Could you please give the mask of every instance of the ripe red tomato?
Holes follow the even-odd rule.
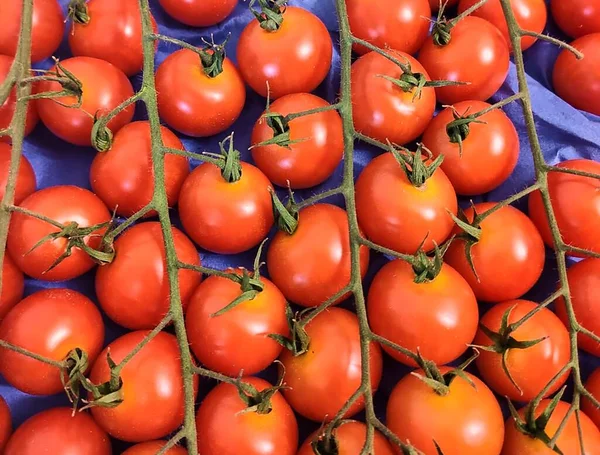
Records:
[[[270,278],[289,300],[304,307],[313,307],[322,303],[340,291],[349,283],[351,269],[347,213],[341,208],[328,204],[316,204],[305,208],[299,212],[299,222],[296,231],[290,235],[283,231],[276,232],[267,253],[267,264]],[[369,261],[369,249],[363,245],[360,250],[360,270],[363,278],[367,270]]]
[[[492,392],[482,381],[469,373],[465,373],[475,386],[459,376],[453,379],[449,387],[449,392],[445,395],[439,395],[428,385],[411,373],[401,379],[391,392],[387,407],[387,425],[402,441],[409,442],[417,449],[432,455],[436,453],[435,440],[445,455],[499,455],[502,447],[504,428],[502,411]],[[441,374],[447,374],[451,367],[440,367]],[[422,370],[417,370],[419,374],[423,375]]]
[[[12,432],[12,421],[9,407],[8,406],[4,399],[0,395],[0,453],[4,453],[3,451],[9,439]]]
[[[477,120],[485,123],[470,123],[468,136],[462,139],[462,152],[459,143],[451,141],[446,130],[447,125],[455,120],[452,108],[446,108],[433,119],[423,134],[423,145],[429,149],[435,157],[445,155],[441,167],[454,187],[457,193],[463,195],[477,195],[489,192],[505,182],[516,166],[519,155],[519,138],[516,130],[510,118],[501,110],[497,109],[481,116]],[[458,114],[465,116],[479,112],[489,107],[489,104],[481,101],[463,101],[452,106]]]
[[[252,148],[252,156],[255,163],[274,184],[284,187],[289,186],[294,189],[303,189],[318,185],[331,176],[343,157],[343,133],[341,117],[336,111],[328,111],[300,117],[289,122],[289,141],[300,141],[289,146],[289,148],[277,145],[267,145]],[[328,106],[327,101],[308,93],[298,93],[284,96],[271,104],[270,111],[284,116],[295,113]],[[268,125],[266,120],[261,117],[256,123],[252,132],[252,146],[273,138],[273,131]]]
[[[237,4],[237,0],[159,0],[160,4],[169,15],[178,21],[190,26],[199,27],[205,27],[214,25],[222,21],[232,13]]]
[[[23,200],[34,192],[36,188],[36,179],[34,171],[28,159],[23,155],[21,155],[15,190],[14,197],[14,205],[19,205]],[[9,172],[11,159],[11,145],[0,142],[0,201],[4,198],[9,176]]]
[[[48,58],[57,50],[63,37],[64,25],[64,20],[61,7],[57,0],[34,0],[33,7],[31,45],[31,61],[36,62]],[[23,4],[22,0],[2,0],[2,15],[0,15],[0,53],[12,56],[16,55],[18,40],[20,29]]]
[[[148,121],[138,121],[126,125],[114,136],[110,150],[97,153],[90,170],[90,181],[94,192],[102,199],[109,209],[115,209],[118,214],[128,218],[150,202],[154,192],[154,179],[151,146],[150,127]],[[181,187],[189,172],[189,164],[186,157],[166,153],[164,159],[165,185],[169,207],[173,207],[177,202]],[[165,146],[176,149],[185,150],[179,138],[166,127],[161,126],[162,139]]]
[[[553,18],[560,28],[568,35],[574,38],[578,38],[590,34],[600,32],[600,0],[551,0],[551,10]]]
[[[332,307],[318,315],[307,324],[305,329],[310,341],[309,348],[306,353],[296,356],[284,349],[280,357],[285,373],[285,387],[282,393],[297,413],[313,421],[322,422],[331,420],[360,385],[362,364],[358,318],[348,310]],[[371,385],[373,391],[377,390],[382,374],[382,357],[379,345],[371,342],[369,363],[370,367]],[[349,409],[344,416],[348,418],[364,408],[364,400],[361,396]]]
[[[45,453],[56,455],[112,455],[111,443],[106,433],[101,429],[87,412],[78,412],[74,413],[70,407],[59,407],[43,411],[26,420],[15,432],[6,447],[4,455],[39,455]]]
[[[267,97],[267,81],[269,86],[269,92],[272,99],[294,93],[305,93],[313,91],[326,77],[331,66],[332,54],[332,40],[326,27],[316,15],[302,8],[287,5],[283,13],[283,21],[278,30],[271,32],[262,28],[258,20],[252,20],[241,33],[237,49],[237,59],[243,78],[253,90],[263,96]]]
[[[454,223],[448,212],[456,214],[458,208],[456,194],[450,182],[442,170],[438,169],[420,186],[415,186],[392,154],[388,152],[374,158],[363,170],[356,182],[356,206],[359,223],[368,238],[374,242],[399,252],[413,254],[422,243],[426,252],[445,241],[454,227]]]
[[[244,412],[249,406],[241,399],[238,389],[232,384],[220,383],[208,394],[199,407],[196,417],[196,424],[198,431],[198,450],[203,455],[295,455],[298,442],[298,427],[293,411],[280,392],[276,392],[270,400],[271,406],[270,412],[262,414],[253,411]],[[272,386],[265,380],[250,376],[243,381],[252,385],[260,392]]]
[[[121,372],[123,401],[114,408],[92,407],[92,414],[97,423],[114,438],[130,442],[141,442],[161,438],[177,429],[183,423],[184,409],[184,397],[179,348],[175,337],[162,331],[138,352],[124,367]],[[125,334],[108,345],[93,366],[89,379],[96,385],[110,380],[110,369],[106,359],[109,349],[112,360],[117,364],[137,346],[149,332],[138,331]],[[194,381],[194,388],[197,392],[198,380],[196,375]]]
[[[123,72],[113,65],[103,60],[90,57],[74,57],[61,61],[61,65],[75,76],[82,83],[82,105],[78,108],[61,106],[58,102],[71,106],[76,105],[77,99],[73,96],[37,100],[39,114],[42,121],[50,131],[60,138],[75,145],[90,146],[94,115],[101,116],[105,115],[124,101],[133,95],[132,85]],[[126,124],[130,122],[134,113],[134,106],[130,105],[110,121],[107,126],[113,134]],[[38,84],[37,92],[50,92],[63,90],[58,82],[43,81]]]
[[[17,99],[16,96],[16,89],[13,87],[8,97],[2,105],[0,105],[0,130],[8,128],[13,118]],[[25,129],[24,135],[27,136],[35,127],[39,121],[39,117],[37,109],[37,105],[34,100],[30,100],[28,104],[27,111]],[[2,84],[10,70],[13,58],[4,55],[0,55],[0,84]],[[11,139],[6,136],[0,136],[0,142],[7,142]],[[4,17],[1,17],[0,20],[1,22]]]
[[[155,441],[144,442],[131,447],[121,454],[123,455],[155,455],[163,448],[166,443],[166,441],[157,440]],[[180,446],[176,446],[166,451],[164,455],[187,455],[188,451],[184,448]]]
[[[563,242],[568,245],[588,249],[600,254],[600,180],[557,172],[549,172],[548,177],[548,184],[551,201]],[[546,244],[553,247],[553,241],[542,199],[540,193],[536,191],[529,196],[529,215],[539,230]],[[562,162],[557,167],[600,174],[600,163],[586,159],[576,159]]]
[[[401,145],[408,143],[421,135],[432,118],[434,113],[436,100],[435,90],[430,87],[424,87],[421,91],[420,97],[415,95],[415,88],[408,93],[380,75],[398,78],[405,74],[398,66],[386,58],[375,52],[371,52],[361,57],[352,64],[351,84],[352,88],[353,118],[356,130],[368,136],[384,142],[388,140],[393,143]],[[424,67],[416,60],[408,54],[397,52],[391,54],[402,62],[410,64],[413,73],[423,74],[426,79],[431,80]]]
[[[87,354],[91,366],[102,348],[104,337],[104,326],[101,315],[96,306],[84,295],[68,289],[45,289],[28,296],[13,308],[6,316],[0,325],[0,339],[50,359],[58,361],[64,360],[71,351],[78,347]],[[59,369],[10,350],[0,348],[0,373],[10,385],[26,393],[37,395],[50,395],[60,392],[63,388]]]
[[[441,3],[442,5],[446,4],[446,8],[449,8],[456,5],[458,2],[458,0],[429,0],[430,5],[432,12],[435,12],[439,10]]]
[[[24,290],[24,278],[23,274],[16,265],[8,253],[5,253],[2,265],[2,286],[0,294],[0,322],[9,311],[13,307],[22,299]]]
[[[545,255],[543,240],[531,220],[521,212],[512,206],[506,206],[496,211],[481,223],[481,238],[471,249],[473,263],[479,279],[474,274],[467,260],[465,241],[460,239],[453,241],[445,256],[445,261],[459,272],[468,282],[479,300],[490,302],[497,302],[516,299],[530,290],[540,277],[544,267]],[[497,204],[492,202],[475,204],[475,209],[479,215]],[[464,211],[469,222],[473,220],[473,209],[469,207]],[[462,231],[455,227],[455,234]]]
[[[582,411],[591,419],[598,428],[600,428],[600,411],[588,398],[582,397],[581,407]],[[586,389],[597,399],[600,399],[600,368],[597,368],[588,378],[585,384]]]

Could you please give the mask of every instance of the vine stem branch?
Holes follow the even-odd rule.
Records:
[[[52,366],[61,369],[65,368],[66,366],[65,362],[53,360],[43,356],[37,354],[33,352],[0,339],[0,347],[10,350],[34,359]]]

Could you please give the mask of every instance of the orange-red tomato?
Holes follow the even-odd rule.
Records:
[[[8,253],[5,253],[2,265],[2,286],[0,294],[0,322],[9,311],[13,307],[22,299],[24,290],[24,278],[23,274],[13,261]]]
[[[13,87],[4,103],[0,107],[0,130],[8,128],[13,118],[17,100],[16,95],[16,88]],[[35,127],[39,121],[39,117],[37,109],[37,104],[33,99],[28,102],[24,135],[27,136]],[[4,55],[0,55],[0,84],[2,84],[10,70],[13,58]],[[8,142],[10,139],[6,136],[0,136],[0,142]]]
[[[600,429],[600,409],[595,406],[589,399],[582,397],[581,407],[582,411],[593,421],[596,426]],[[594,398],[600,399],[600,368],[597,368],[588,378],[585,384],[586,389],[591,393]]]
[[[19,205],[23,200],[34,192],[36,188],[36,179],[34,171],[28,159],[23,155],[21,155],[16,182],[14,197],[14,205]],[[11,159],[11,145],[0,142],[0,200],[4,199],[6,188],[8,182]]]
[[[167,441],[161,440],[157,440],[155,441],[150,441],[141,443],[131,447],[121,454],[123,455],[155,455],[163,448]],[[176,446],[166,451],[164,455],[187,455],[188,451],[184,448],[180,446]]]
[[[237,0],[159,0],[160,4],[169,15],[178,21],[190,26],[199,27],[205,27],[217,24],[225,19],[231,14],[238,2]]]
[[[551,0],[551,10],[553,18],[559,27],[568,35],[574,38],[578,38],[590,34],[600,32],[600,0]]]
[[[7,443],[9,438],[12,433],[12,420],[9,408],[5,400],[0,396],[0,453],[4,453],[3,451]]]

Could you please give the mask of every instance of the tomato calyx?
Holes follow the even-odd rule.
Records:
[[[219,143],[220,153],[215,156],[221,160],[219,165],[222,177],[229,183],[234,183],[240,180],[242,175],[241,160],[240,161],[241,154],[234,146],[233,133],[226,137],[223,141]],[[228,143],[227,150],[224,146]]]
[[[472,249],[475,244],[477,244],[481,237],[482,230],[480,226],[481,220],[478,216],[476,209],[472,202],[471,204],[474,215],[473,222],[469,222],[463,210],[459,206],[458,215],[455,215],[449,211],[448,212],[455,223],[463,232],[456,237],[457,238],[465,241],[465,252],[468,263],[478,282],[480,281],[478,274],[475,268],[472,256]]]
[[[352,421],[348,420],[336,422],[331,428],[326,428],[323,432],[318,434],[311,442],[311,447],[315,455],[339,455],[339,443],[336,434],[336,430],[343,424]]]
[[[305,325],[299,316],[294,313],[290,305],[286,304],[286,317],[290,331],[290,338],[279,334],[269,334],[268,336],[277,342],[292,353],[295,357],[307,353],[310,342],[310,339],[305,329]]]
[[[435,172],[443,162],[444,156],[440,154],[435,160],[431,161],[432,153],[422,144],[418,144],[414,153],[403,147],[396,148],[388,141],[389,150],[406,175],[409,181],[416,187],[421,187]],[[425,151],[428,157],[423,157],[423,151]]]
[[[75,23],[84,24],[88,24],[90,20],[90,16],[88,14],[88,9],[87,5],[86,0],[70,0],[67,9],[67,18],[72,20]]]
[[[279,377],[276,385],[267,388],[261,391],[258,391],[255,386],[238,379],[235,383],[240,397],[247,407],[238,414],[244,414],[252,412],[263,415],[268,414],[272,411],[272,405],[271,400],[278,391],[284,388],[283,382],[284,374],[282,373]]]
[[[474,354],[462,364],[444,374],[442,374],[438,367],[434,362],[424,358],[421,354],[419,349],[417,349],[417,363],[424,374],[414,370],[411,374],[418,378],[427,385],[432,388],[435,393],[441,396],[446,396],[450,391],[450,387],[453,381],[458,377],[468,382],[472,387],[476,387],[474,383],[464,371],[479,355],[479,351],[474,348]]]
[[[453,106],[449,106],[452,110],[454,120],[446,125],[446,132],[450,142],[458,144],[459,148],[459,156],[462,157],[463,143],[467,138],[470,132],[469,124],[474,123],[485,124],[486,122],[479,120],[477,120],[478,114],[474,114],[468,115],[469,108],[461,115]]]
[[[77,408],[80,397],[80,393],[81,387],[86,380],[85,373],[88,370],[89,364],[87,353],[79,348],[75,348],[68,354],[64,361],[66,366],[64,370],[61,370],[61,382],[69,400],[73,405],[74,410]]]
[[[91,135],[91,143],[94,148],[99,152],[105,152],[109,150],[112,146],[113,134],[111,130],[106,126],[106,122],[100,120],[97,113],[95,113],[93,121],[93,125]]]
[[[440,247],[434,243],[434,256],[430,257],[423,249],[422,246],[426,239],[426,237],[416,253],[409,262],[411,265],[415,274],[414,282],[418,284],[430,282],[434,280],[439,274],[444,263],[443,258],[451,243],[454,237],[452,237]]]
[[[436,20],[433,23],[432,34],[431,34],[434,44],[438,46],[444,46],[450,43],[451,39],[451,29],[457,24],[452,21],[448,21],[445,15],[445,9],[448,2],[444,2],[440,7]]]
[[[299,213],[295,206],[295,202],[293,193],[290,188],[288,201],[285,206],[279,198],[274,190],[269,189],[272,199],[275,222],[279,230],[283,231],[290,235],[291,235],[297,230],[299,219]]]
[[[73,104],[66,104],[55,99],[56,103],[64,107],[77,109],[81,107],[83,94],[83,85],[75,75],[62,66],[60,62],[57,58],[53,57],[56,67],[52,70],[35,70],[44,74],[42,75],[30,77],[22,80],[20,84],[34,84],[41,81],[47,81],[56,82],[61,85],[62,90],[38,93],[31,94],[26,99],[47,99],[73,96],[77,101]]]
[[[202,38],[202,42],[206,45],[198,50],[197,52],[200,58],[204,73],[210,78],[214,78],[220,75],[223,71],[223,64],[226,55],[225,46],[229,38],[229,34],[222,43],[218,44],[214,43],[214,38],[211,34],[211,40],[210,42]]]
[[[285,12],[286,6],[288,0],[251,0],[249,7],[254,16],[259,22],[261,28],[268,32],[276,32],[281,26],[283,22],[283,16]],[[257,1],[260,7],[260,10],[255,9],[254,6]]]
[[[292,140],[290,136],[291,133],[289,123],[292,119],[290,114],[284,116],[278,113],[270,111],[270,93],[268,90],[267,97],[266,110],[262,117],[273,132],[273,137],[251,146],[250,149],[271,145],[275,145],[290,149],[291,149],[291,145],[305,141],[307,139],[300,139]]]
[[[107,360],[111,373],[111,378],[110,380],[98,385],[93,384],[89,379],[85,378],[81,383],[85,390],[92,394],[92,400],[81,400],[87,404],[79,410],[84,410],[93,407],[99,407],[112,408],[117,406],[123,402],[123,382],[119,374],[119,366],[111,359],[110,350],[107,354]]]

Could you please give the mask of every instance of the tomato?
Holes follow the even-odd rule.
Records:
[[[8,128],[12,120],[16,106],[17,97],[16,96],[16,89],[13,87],[4,103],[0,107],[0,130]],[[39,121],[39,117],[37,109],[37,105],[35,101],[32,100],[28,102],[25,127],[24,135],[26,136],[31,133]],[[4,55],[0,55],[0,84],[3,83],[10,70],[12,64],[13,58]],[[6,136],[0,136],[0,142],[8,142],[9,138]]]
[[[131,447],[121,454],[123,455],[155,455],[163,448],[166,443],[166,441],[155,440],[155,441],[144,442]],[[176,446],[166,451],[164,455],[187,455],[188,453],[186,449],[180,446]]]
[[[394,0],[383,2],[374,2],[367,0],[347,0],[346,4],[351,31],[353,35],[383,49],[389,48],[410,54],[415,54],[420,48],[428,34],[430,25],[431,9],[428,0]],[[361,54],[368,52],[367,47],[355,45],[354,50]]]
[[[495,189],[508,179],[517,164],[520,149],[518,133],[510,118],[500,109],[493,110],[477,118],[481,123],[472,122],[468,126],[468,135],[462,139],[462,148],[458,142],[451,142],[445,127],[455,120],[452,108],[446,108],[433,119],[423,134],[423,145],[431,151],[435,157],[445,155],[441,167],[459,195],[479,195]],[[459,115],[465,116],[479,112],[489,107],[489,104],[481,101],[463,101],[452,106]]]
[[[110,150],[97,153],[90,170],[90,180],[93,190],[105,203],[112,210],[116,208],[117,213],[125,217],[129,217],[147,205],[152,199],[154,191],[154,178],[151,151],[151,142],[150,127],[148,121],[138,121],[126,125],[114,136]],[[166,188],[168,204],[171,208],[176,204],[181,187],[189,172],[189,164],[186,157],[166,153],[164,158],[165,174],[164,182]],[[184,146],[176,135],[167,128],[161,125],[161,132],[163,144],[167,147],[184,150]]]
[[[499,405],[490,389],[480,380],[469,373],[464,373],[473,382],[474,386],[461,377],[455,377],[450,384],[448,393],[440,396],[428,385],[415,375],[409,374],[403,377],[392,390],[387,407],[387,425],[402,441],[409,442],[417,449],[432,455],[438,453],[435,448],[434,441],[439,445],[444,455],[499,455],[502,445],[504,431],[503,416]],[[451,371],[451,367],[440,367],[440,373],[445,374]],[[418,370],[418,374],[424,375],[423,370]]]
[[[77,102],[76,96],[67,96],[56,98],[37,100],[38,109],[41,120],[50,131],[60,138],[75,145],[90,146],[94,115],[101,116],[105,115],[133,95],[133,89],[131,83],[122,71],[108,62],[93,57],[72,57],[61,61],[61,65],[78,79],[82,85],[82,105],[78,108],[61,106],[58,102],[71,106],[75,106]],[[113,134],[126,124],[130,122],[134,113],[134,105],[130,105],[111,120],[107,125]],[[58,82],[43,81],[38,84],[37,92],[50,92],[63,90]]]
[[[513,12],[520,27],[525,30],[540,33],[543,31],[547,20],[547,11],[545,0],[510,0]],[[471,15],[482,18],[490,22],[499,29],[510,47],[510,39],[506,22],[501,5],[500,0],[490,0],[474,12]],[[459,13],[463,12],[467,9],[476,4],[478,0],[460,0],[458,6]],[[534,37],[525,36],[521,40],[522,50],[526,50],[534,44],[537,39]]]
[[[183,423],[184,409],[184,397],[179,348],[175,336],[162,331],[138,352],[124,367],[121,372],[123,401],[114,408],[92,407],[92,414],[97,423],[114,438],[130,442],[139,442],[161,438],[174,431]],[[144,330],[125,334],[108,345],[95,362],[90,375],[90,380],[96,385],[110,380],[110,369],[106,359],[109,349],[112,360],[117,364],[137,346],[149,332]],[[198,379],[194,376],[194,388],[197,392]]]
[[[206,74],[198,54],[188,49],[182,49],[169,55],[160,65],[156,73],[156,88],[158,96],[159,115],[172,128],[186,135],[197,137],[203,137],[215,135],[229,129],[239,116],[244,106],[246,94],[244,83],[238,71],[232,62],[226,57],[223,62],[223,69],[221,73],[213,77]]]
[[[416,96],[415,89],[407,92],[385,79],[381,75],[392,77],[397,79],[404,74],[401,68],[386,58],[375,52],[371,52],[362,56],[352,64],[351,84],[352,88],[353,118],[356,131],[383,142],[387,140],[393,143],[401,145],[408,143],[421,135],[432,118],[434,113],[436,100],[435,91],[431,86],[422,88],[420,96]],[[421,74],[429,81],[429,76],[422,65],[408,54],[392,51],[392,55],[404,63],[410,64],[412,72]]]
[[[600,180],[557,172],[549,172],[548,177],[548,187],[554,213],[556,218],[563,242],[571,246],[588,249],[600,254]],[[529,215],[539,230],[544,240],[550,246],[554,245],[541,195],[537,190],[529,196]],[[600,174],[600,163],[587,159],[575,159],[559,163],[557,167]]]
[[[584,397],[582,398],[581,407],[582,411],[591,419],[598,428],[600,428],[600,409],[595,406],[590,400]],[[584,384],[586,388],[596,399],[600,399],[600,368],[595,369]]]
[[[287,94],[312,92],[325,79],[331,66],[333,45],[328,30],[318,17],[302,8],[287,5],[283,13],[283,21],[278,30],[271,32],[262,28],[258,20],[253,20],[245,27],[240,36],[237,49],[237,58],[241,74],[250,87],[262,96],[267,96],[267,82],[271,99],[275,99]]]
[[[289,186],[294,189],[303,189],[318,185],[331,176],[342,159],[344,151],[342,121],[337,111],[327,111],[294,119],[289,122],[289,141],[300,141],[287,147],[276,145],[255,146],[260,143],[273,138],[273,131],[262,117],[257,121],[252,132],[252,156],[255,163],[274,184],[285,187]],[[314,95],[305,93],[287,95],[275,101],[270,107],[270,112],[284,116],[295,113],[328,106],[326,101]]]
[[[341,208],[328,204],[316,204],[300,210],[298,226],[295,232],[291,235],[283,231],[276,232],[267,253],[267,264],[270,278],[283,293],[288,300],[305,307],[313,307],[319,305],[343,289],[350,281],[351,270],[348,221],[346,212]],[[360,249],[360,271],[362,278],[366,273],[369,262],[369,249],[363,245]]]
[[[48,270],[66,251],[68,241],[65,237],[45,242],[36,248],[31,250],[40,240],[52,233],[59,233],[60,229],[45,221],[20,213],[13,213],[11,220],[7,244],[8,250],[18,267],[25,273],[33,278],[50,281],[60,281],[74,278],[88,271],[94,266],[94,262],[87,253],[77,247],[73,247],[70,255],[53,268]],[[80,229],[110,222],[111,215],[99,198],[89,191],[75,186],[61,185],[40,190],[27,197],[19,206],[45,216],[64,225],[74,222]],[[85,244],[91,248],[99,248],[102,236],[107,228],[100,228],[84,238]]]
[[[178,21],[191,26],[198,27],[205,27],[214,25],[222,21],[230,15],[237,4],[237,0],[159,0],[160,4],[169,15]]]
[[[95,283],[97,296],[101,307],[110,318],[120,325],[132,330],[151,329],[158,325],[169,309],[170,289],[165,262],[165,255],[162,231],[159,222],[145,222],[130,227],[114,242],[115,258],[111,263],[102,266],[97,270]],[[172,232],[178,259],[186,264],[200,265],[199,256],[192,242],[180,231],[173,227]],[[201,275],[191,270],[180,269],[178,275],[181,301],[185,308],[191,295],[201,280]]]
[[[94,362],[102,347],[104,339],[104,326],[101,315],[96,306],[84,295],[68,289],[44,289],[29,296],[16,305],[6,316],[0,325],[0,339],[50,359],[58,361],[64,360],[72,350],[79,348],[87,354],[90,365]],[[0,373],[10,385],[26,393],[37,395],[51,395],[63,390],[60,371],[55,367],[7,349],[0,349]]]
[[[0,290],[0,322],[9,311],[13,307],[22,299],[24,290],[24,278],[23,274],[16,265],[8,253],[5,253],[2,265],[2,286]]]
[[[208,394],[199,407],[196,417],[196,424],[198,431],[198,450],[203,455],[295,455],[298,442],[298,427],[293,411],[283,397],[280,392],[276,392],[270,400],[271,406],[270,412],[262,414],[252,411],[244,412],[249,406],[241,399],[238,389],[232,384],[220,383]],[[260,392],[273,386],[264,380],[250,376],[243,381],[252,385]]]
[[[579,60],[569,51],[563,50],[556,61],[553,71],[553,83],[556,93],[564,100],[576,108],[600,116],[600,88],[597,83],[600,76],[600,33],[595,33],[578,38],[570,44],[584,54],[583,59]]]
[[[36,179],[34,171],[28,159],[21,154],[14,196],[14,205],[20,204],[23,200],[34,192],[36,188]],[[11,145],[0,142],[0,200],[4,199],[6,188],[8,182],[11,159]]]
[[[31,61],[36,62],[50,57],[58,48],[63,37],[64,25],[64,20],[61,7],[57,0],[34,0],[33,7],[31,45]],[[0,53],[12,56],[16,55],[19,33],[20,33],[23,2],[19,0],[2,0],[2,15],[0,15]]]
[[[5,400],[0,396],[0,453],[4,453],[3,451],[5,446],[9,439],[12,432],[12,421],[11,417],[10,410]]]
[[[360,453],[366,441],[366,433],[367,429],[365,424],[361,422],[349,420],[345,420],[340,426],[335,429],[332,433],[337,443],[338,455],[356,455]],[[373,448],[374,454],[381,455],[394,455],[395,453],[390,444],[382,434],[376,431],[374,435]],[[307,438],[298,451],[297,455],[314,455],[312,444],[315,439],[323,439],[324,435],[321,431],[316,431]]]
[[[429,0],[429,2],[432,12],[435,12],[439,10],[440,6],[440,4],[446,4],[446,8],[449,8],[455,6],[458,2],[458,0]]]
[[[553,18],[560,28],[568,35],[574,38],[578,38],[590,34],[600,32],[600,0],[551,0],[551,10]]]
[[[543,240],[531,220],[513,206],[506,206],[489,215],[481,224],[481,238],[471,249],[473,263],[479,279],[474,274],[467,260],[465,240],[458,239],[452,242],[445,256],[445,261],[454,268],[467,280],[478,299],[488,302],[498,302],[518,298],[531,289],[540,277],[544,267],[545,255]],[[494,206],[494,202],[474,204],[478,214],[483,213]],[[473,208],[467,208],[464,213],[469,221],[473,220]],[[461,233],[461,229],[455,228],[455,234]]]
[[[43,411],[26,420],[15,432],[6,447],[4,455],[38,455],[46,453],[54,455],[112,455],[111,442],[106,433],[101,429],[87,412],[75,412],[69,407],[59,407]]]
[[[413,254],[422,243],[426,252],[445,241],[454,227],[454,223],[448,212],[457,213],[457,199],[453,187],[443,171],[439,168],[420,187],[413,184],[392,153],[387,152],[376,157],[364,168],[356,182],[356,205],[359,224],[368,238],[374,242],[399,252]]]
[[[316,316],[304,327],[310,340],[308,351],[296,357],[289,351],[284,349],[280,357],[285,373],[285,386],[282,393],[297,413],[309,419],[319,422],[330,421],[360,386],[362,362],[358,319],[354,314],[344,309],[332,307]],[[371,342],[369,363],[370,367],[371,387],[373,391],[377,389],[382,375],[382,357],[379,345]],[[361,396],[343,416],[350,417],[364,408],[364,400]]]

